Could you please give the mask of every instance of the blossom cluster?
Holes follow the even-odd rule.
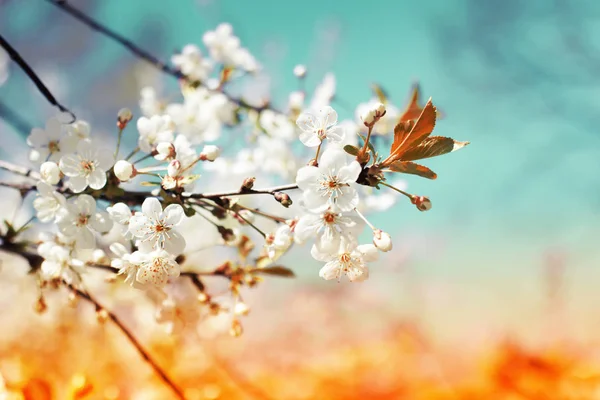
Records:
[[[33,203],[39,223],[52,223],[56,230],[40,234],[37,251],[43,259],[39,275],[43,282],[64,282],[77,288],[89,267],[97,266],[117,272],[132,287],[160,294],[182,274],[190,275],[213,310],[218,308],[204,292],[204,287],[193,271],[183,270],[182,262],[186,257],[186,241],[191,238],[184,221],[192,219],[205,229],[217,230],[223,244],[238,249],[239,260],[225,263],[212,272],[230,278],[236,316],[248,312],[239,292],[240,285],[252,286],[259,282],[258,273],[289,276],[290,271],[275,264],[293,245],[310,244],[310,255],[321,264],[319,275],[326,280],[364,281],[369,275],[369,263],[392,249],[392,237],[367,219],[369,213],[386,211],[403,195],[422,212],[432,208],[429,198],[406,193],[404,180],[390,180],[394,173],[412,174],[435,180],[436,173],[414,161],[456,151],[469,143],[431,135],[438,112],[430,101],[422,105],[417,86],[404,113],[390,103],[381,90],[374,90],[374,98],[357,106],[354,119],[341,120],[331,104],[335,96],[335,77],[328,73],[309,97],[305,90],[292,91],[284,112],[274,108],[267,99],[252,99],[253,90],[238,97],[231,94],[234,81],[246,82],[252,76],[261,75],[260,65],[234,34],[230,24],[222,24],[203,36],[205,51],[190,43],[170,59],[180,83],[181,97],[165,99],[151,86],[141,89],[139,105],[142,114],[134,120],[134,113],[125,107],[117,113],[116,149],[92,134],[91,125],[83,120],[67,121],[63,113],[49,119],[44,128],[34,128],[27,139],[30,161],[39,168],[37,195]],[[164,316],[174,314],[171,297],[161,302]],[[301,82],[307,74],[307,68],[299,64],[293,73]],[[286,182],[263,190],[254,184],[265,181]],[[122,147],[125,142],[136,146],[127,154]],[[382,146],[391,146],[387,157],[382,156]],[[259,204],[249,202],[248,197],[262,198]],[[205,190],[212,185],[225,191]],[[255,248],[255,238],[263,242]]]

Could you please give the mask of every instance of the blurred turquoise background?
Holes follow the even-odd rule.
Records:
[[[600,140],[599,131],[600,3],[594,1],[538,0],[479,1],[475,0],[414,2],[404,1],[355,2],[327,1],[218,1],[83,0],[69,2],[164,60],[187,43],[201,44],[202,33],[222,22],[232,22],[236,33],[271,75],[270,88],[276,103],[284,104],[287,94],[298,86],[291,69],[299,63],[308,65],[308,91],[328,72],[335,72],[340,103],[333,103],[342,117],[353,117],[353,107],[371,98],[370,83],[377,82],[387,90],[393,103],[403,107],[412,81],[420,81],[425,98],[431,96],[446,117],[437,124],[436,134],[471,141],[470,147],[425,163],[440,175],[435,182],[407,175],[410,192],[429,196],[435,205],[429,213],[420,213],[404,202],[375,220],[394,235],[396,248],[409,251],[411,273],[433,288],[431,312],[453,324],[496,316],[504,324],[523,323],[540,310],[543,259],[548,250],[565,252],[569,305],[582,335],[591,327],[597,328],[597,286],[599,282]],[[107,38],[96,33],[45,1],[37,0],[0,0],[0,31],[44,77],[58,98],[94,127],[111,133],[116,112],[121,107],[137,108],[139,88],[145,84],[177,86],[175,80],[160,74]],[[0,97],[32,125],[38,125],[55,112],[13,64],[9,82],[0,88]],[[6,125],[0,125],[2,139],[24,134]],[[145,80],[134,79],[132,70],[145,70]],[[398,253],[387,256],[383,263],[399,263]],[[384,286],[387,282],[373,269],[372,279]],[[394,282],[388,289],[395,295],[405,289]],[[6,157],[13,149],[4,147],[1,156]]]

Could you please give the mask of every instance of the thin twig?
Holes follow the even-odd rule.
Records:
[[[76,120],[75,114],[56,100],[54,96],[38,76],[29,65],[22,57],[15,48],[12,47],[4,37],[0,34],[0,46],[5,49],[8,54],[12,59],[26,74],[32,81],[48,102],[57,107],[60,111],[69,113],[72,118],[72,122]]]
[[[192,198],[204,198],[209,199],[214,198],[245,195],[258,194],[268,194],[272,195],[280,191],[285,191],[289,190],[298,189],[298,185],[294,184],[287,184],[289,185],[284,185],[261,189],[239,189],[234,191],[214,193],[208,193],[204,194],[200,193],[196,194],[192,194],[187,197]]]
[[[0,160],[0,169],[20,175],[25,177],[29,177],[35,179],[40,179],[39,173],[28,168],[22,167],[9,162],[8,161]]]
[[[73,7],[63,0],[46,0],[94,30],[103,34],[120,44],[136,56],[146,61],[156,68],[167,74],[190,84],[198,85],[198,82],[191,80],[176,69],[152,54],[144,50],[128,39],[98,22],[79,10]],[[207,87],[202,83],[199,84],[212,92],[223,93],[233,103],[240,107],[261,112],[268,109],[279,114],[286,115],[267,104],[259,106],[252,105],[240,98],[233,97],[219,89],[212,89]]]

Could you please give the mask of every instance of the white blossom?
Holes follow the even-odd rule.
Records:
[[[359,163],[354,160],[347,164],[347,154],[341,150],[333,148],[328,148],[320,158],[318,167],[310,166],[306,166],[298,170],[296,181],[299,187],[303,192],[303,199],[307,208],[316,211],[324,210],[333,205],[337,206],[341,212],[355,209],[359,202],[359,197],[354,185],[361,171],[361,167]]]
[[[61,208],[65,207],[67,203],[65,197],[61,194],[54,190],[54,188],[45,182],[41,181],[37,184],[38,197],[34,198],[33,205],[37,212],[36,215],[40,222],[48,222],[54,219]]]
[[[139,249],[145,252],[149,252],[155,249],[163,249],[172,254],[179,254],[183,252],[186,243],[184,237],[173,228],[182,221],[184,214],[184,210],[179,204],[172,204],[166,207],[163,212],[162,206],[158,199],[154,198],[147,198],[142,205],[142,212],[137,212],[130,220],[129,225],[129,229],[133,236],[140,239]]]
[[[320,249],[338,249],[342,238],[350,241],[356,238],[364,226],[362,220],[356,216],[352,215],[347,215],[336,211],[331,207],[322,212],[316,212],[309,211],[299,219],[295,229],[295,240],[302,243],[311,238],[315,238],[315,245]]]
[[[200,88],[185,96],[183,103],[177,103],[169,104],[166,109],[166,113],[171,117],[179,133],[187,137],[193,143],[198,143],[217,140],[221,134],[221,124],[219,119],[215,117],[215,108],[210,99],[211,97],[206,89]]]
[[[60,180],[60,169],[56,163],[51,161],[43,162],[40,167],[40,171],[41,179],[47,183],[51,185],[56,185]]]
[[[95,199],[91,195],[82,194],[69,201],[67,205],[59,211],[56,222],[59,229],[64,235],[74,238],[76,248],[81,249],[90,249],[94,247],[95,243],[95,232],[105,233],[109,231],[113,224],[107,213],[101,211],[97,212]]]
[[[133,237],[129,231],[129,223],[131,218],[133,214],[129,207],[124,203],[120,202],[106,208],[111,219],[122,228],[122,233],[126,239]]]
[[[391,237],[388,233],[383,231],[379,229],[373,230],[373,244],[380,250],[384,252],[390,251],[392,248],[392,241]]]
[[[160,288],[165,286],[169,278],[174,278],[179,276],[180,272],[180,268],[175,260],[173,255],[162,249],[158,249],[148,253],[137,251],[132,254],[129,261],[139,266],[136,276],[136,280],[141,284],[151,284]]]
[[[52,117],[47,120],[45,129],[33,128],[27,139],[27,144],[32,147],[30,154],[30,161],[37,163],[42,163],[46,161],[58,162],[64,154],[72,153],[75,149],[79,140],[77,137],[64,134],[60,121],[56,118]]]
[[[150,118],[144,117],[140,117],[137,122],[137,127],[139,134],[139,139],[138,144],[141,150],[149,154],[157,144],[161,142],[169,142],[173,140],[173,126],[171,117],[167,115],[154,115]]]
[[[107,181],[106,173],[112,166],[114,161],[113,156],[109,150],[97,148],[91,141],[83,140],[78,143],[76,153],[64,155],[60,160],[59,167],[64,174],[69,177],[68,184],[74,193],[79,193],[89,187],[95,190],[103,188]]]
[[[137,281],[136,277],[139,267],[139,265],[131,261],[132,255],[122,243],[114,243],[110,245],[110,250],[118,257],[111,259],[111,267],[118,269],[118,275],[125,275],[125,282],[133,287],[140,289],[144,287]]]
[[[83,120],[77,120],[66,126],[68,134],[72,137],[78,138],[78,140],[88,139],[90,137],[90,133],[91,129],[89,123]]]
[[[41,274],[41,278],[47,281],[57,279],[65,280],[67,283],[77,285],[81,282],[80,274],[84,272],[84,263],[77,259],[73,258],[70,250],[53,242],[44,242],[38,246],[38,252],[44,259],[40,267]]]
[[[196,45],[189,44],[184,47],[181,53],[173,55],[171,58],[171,62],[178,68],[181,73],[190,79],[195,80],[204,81],[211,73],[213,66],[212,62],[208,59],[203,57],[200,49]]]
[[[129,162],[125,160],[118,160],[115,164],[113,169],[116,177],[123,182],[130,180],[134,176],[136,171],[133,165]]]
[[[294,241],[294,228],[297,222],[298,221],[289,221],[279,227],[274,234],[268,234],[265,240],[265,247],[268,257],[273,261],[280,257],[283,253],[287,251]]]
[[[316,112],[312,112],[308,111],[301,114],[297,120],[297,124],[301,131],[299,138],[302,143],[308,147],[316,147],[326,138],[333,142],[341,142],[344,137],[344,133],[341,127],[337,125],[338,114],[331,106],[324,106]]]
[[[357,246],[356,241],[350,241],[342,240],[337,251],[321,251],[315,247],[312,248],[311,253],[315,259],[326,263],[320,270],[319,275],[324,279],[328,280],[335,279],[340,280],[343,273],[346,274],[350,281],[362,281],[368,278],[369,272],[366,262],[375,261],[378,257],[378,252],[376,247],[371,244]]]

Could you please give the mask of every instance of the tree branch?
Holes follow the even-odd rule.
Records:
[[[46,0],[89,27],[94,30],[103,34],[120,44],[136,56],[146,61],[156,68],[169,75],[191,84],[197,84],[197,82],[191,80],[175,68],[169,65],[152,54],[142,49],[131,41],[93,19],[81,11],[73,7],[64,0]],[[286,115],[280,111],[273,108],[267,104],[262,106],[255,106],[248,103],[243,99],[234,97],[218,89],[210,89],[200,82],[200,85],[213,92],[223,93],[232,102],[240,107],[261,112],[268,109],[276,113]]]
[[[0,46],[5,49],[14,62],[18,64],[19,66],[33,82],[48,102],[57,107],[60,111],[69,113],[73,120],[72,122],[76,120],[74,113],[57,101],[53,94],[50,91],[25,60],[21,56],[16,49],[15,50],[1,34],[0,37]]]

